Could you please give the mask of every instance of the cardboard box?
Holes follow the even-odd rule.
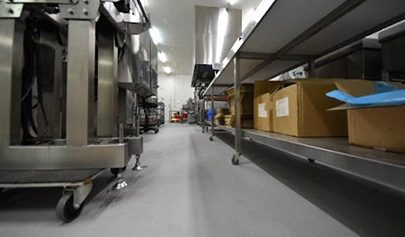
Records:
[[[216,114],[214,118],[214,123],[218,125],[225,125],[225,123],[224,116],[229,113],[229,110],[227,109],[217,109],[216,112]]]
[[[241,87],[241,115],[253,116],[253,99],[254,85],[252,84],[242,84]],[[234,100],[235,102],[234,88],[230,88],[225,90],[225,94],[226,94],[228,98],[228,102],[231,114],[235,115],[235,105]]]
[[[254,129],[270,132],[274,131],[273,130],[273,119],[272,115],[273,111],[273,106],[271,98],[271,93],[273,92],[283,84],[283,82],[259,81],[255,82],[254,89]]]
[[[397,107],[383,107],[379,108],[357,109],[348,110],[349,136],[349,143],[362,146],[392,151],[405,153],[405,128],[404,124],[405,118],[405,106],[401,106]]]
[[[404,124],[405,118],[405,106],[380,107],[366,108],[358,108],[346,106],[347,110],[349,135],[349,143],[362,146],[398,152],[405,152],[405,128]],[[353,81],[336,81],[336,86],[340,90],[357,97],[371,94],[375,92],[374,82],[361,80],[355,80]],[[345,106],[338,106],[345,109]],[[399,87],[403,87],[403,85],[399,85]]]
[[[253,128],[253,118],[249,116],[242,116],[241,121],[241,128],[245,129],[249,129]],[[229,114],[224,116],[225,125],[228,126],[235,127],[235,115],[233,115]]]
[[[289,81],[285,83],[285,87],[273,93],[272,96],[274,110],[273,115],[273,131],[284,134],[300,137],[330,137],[347,136],[347,117],[345,111],[328,111],[328,109],[339,105],[339,101],[329,98],[324,94],[337,88],[333,80],[327,79],[304,79]]]
[[[254,107],[255,112],[254,117],[254,128],[258,130],[266,131],[270,132],[273,131],[273,120],[272,115],[273,111],[272,104],[271,95],[270,93],[266,93],[255,97],[254,102],[255,100]]]
[[[224,115],[224,122],[226,126],[232,126],[232,115],[230,114],[226,114],[228,115]]]

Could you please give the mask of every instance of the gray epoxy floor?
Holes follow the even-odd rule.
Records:
[[[125,176],[129,185],[125,190],[110,192],[112,182],[111,175],[106,172],[96,181],[93,194],[79,218],[71,223],[63,224],[55,218],[54,207],[60,195],[61,189],[41,189],[7,190],[0,195],[0,237],[25,236],[133,236],[218,237],[311,236],[405,236],[405,206],[403,200],[375,190],[346,177],[319,166],[313,166],[256,144],[244,143],[244,152],[249,159],[244,159],[240,166],[234,167],[229,162],[234,150],[225,144],[231,142],[231,136],[221,135],[212,142],[208,142],[208,136],[201,133],[200,127],[176,124],[164,126],[159,134],[146,134],[143,160],[149,167],[141,172],[128,171]]]

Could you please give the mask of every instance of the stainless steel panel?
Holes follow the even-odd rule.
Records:
[[[405,194],[405,154],[396,153],[364,148],[355,146],[349,144],[346,138],[298,138],[280,134],[263,132],[251,129],[243,129],[243,137],[259,143],[285,152],[297,157],[305,159],[312,159],[320,162],[325,165],[338,170],[360,178],[392,189]],[[235,129],[227,127],[219,126],[223,129],[235,135]]]
[[[118,91],[118,123],[126,125],[130,124],[134,124],[134,111],[136,103],[136,94],[129,90],[121,88],[119,88]]]
[[[97,135],[101,137],[111,137],[116,135],[116,129],[117,121],[116,122],[117,107],[116,109],[118,92],[117,83],[117,65],[118,51],[114,41],[114,35],[109,35],[99,34],[98,41],[98,90],[97,113]]]
[[[92,85],[94,85],[95,42],[95,29],[94,22],[88,21],[83,21],[69,20],[68,53],[68,67],[67,90],[67,112],[66,137],[68,145],[86,145],[88,142],[88,136],[94,134],[94,122],[93,117],[96,111],[90,111],[96,107],[92,106],[94,102]]]
[[[259,23],[258,19],[255,15],[252,23],[256,24],[256,29],[249,35],[249,39],[244,44],[242,48],[243,52],[258,52],[275,53],[294,39],[321,20],[340,5],[346,1],[344,0],[330,0],[326,1],[322,0],[308,0],[304,1],[300,0],[276,0],[271,7],[267,5],[268,9],[267,13]],[[299,13],[295,14],[291,12],[296,12],[299,8]],[[261,10],[259,5],[259,11]]]
[[[143,137],[141,136],[139,137],[129,137],[125,138],[125,141],[128,145],[128,151],[129,155],[141,155],[143,152]]]
[[[130,158],[127,144],[101,144],[97,145],[77,146],[19,146],[1,147],[0,152],[0,166],[0,170],[38,170],[67,169],[114,168],[123,167],[126,165]]]
[[[25,27],[23,22],[19,20],[16,20],[16,24],[13,43],[13,54],[12,61],[13,65],[12,74],[12,79],[11,102],[11,119],[10,124],[11,128],[10,135],[10,144],[20,144],[22,135],[21,132],[21,100],[22,76],[24,64],[24,44],[23,40]]]
[[[83,185],[90,179],[97,177],[105,169],[81,169],[79,170],[27,170],[17,171],[0,171],[0,187],[3,187],[7,185],[15,185],[15,187],[33,187],[37,186],[46,187],[61,187],[66,186],[70,187]]]
[[[304,1],[296,0],[285,0],[281,1],[263,0],[251,22],[243,33],[241,39],[237,40],[223,63],[223,68],[231,67],[231,59],[241,52],[248,52],[276,54],[280,57],[289,54],[319,57],[350,44],[387,26],[405,18],[405,13],[403,9],[405,2],[401,0],[391,0],[387,2],[376,0],[363,1],[335,0],[331,1],[313,0]],[[209,87],[215,82],[222,85],[229,78],[222,76],[223,69],[211,83]],[[279,68],[274,76],[284,73],[289,67]],[[264,65],[272,66],[274,61],[269,59]],[[301,9],[300,14],[290,14],[295,9]],[[297,67],[307,62],[303,62],[299,65],[294,65]]]
[[[196,35],[195,37],[196,41],[195,64],[210,64],[221,63],[224,58],[238,37],[240,36],[241,32],[242,11],[238,9],[229,9],[212,7],[196,6],[195,9],[195,25]]]
[[[0,109],[0,145],[5,146],[9,145],[10,139],[11,97],[12,88],[13,64],[13,51],[15,31],[15,20],[11,19],[9,20],[0,20]]]
[[[333,23],[304,42],[293,49],[292,49],[290,53],[295,54],[306,54],[317,55],[324,52],[333,47],[347,41],[348,40],[355,41],[356,36],[361,36],[356,40],[358,40],[386,27],[385,23],[396,17],[401,16],[397,20],[390,23],[391,24],[395,23],[395,22],[405,18],[405,2],[402,0],[389,0],[385,1],[375,0],[368,0]],[[371,32],[366,32],[371,30]]]

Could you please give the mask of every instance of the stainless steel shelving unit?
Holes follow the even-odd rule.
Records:
[[[405,193],[405,155],[397,153],[371,149],[350,145],[346,138],[298,138],[280,134],[264,132],[253,129],[242,129],[241,138],[250,140],[275,149],[280,150],[311,162],[317,162],[343,172],[389,188],[398,192]],[[220,126],[218,127],[234,135],[235,135],[235,129],[227,126]]]
[[[240,118],[240,84],[270,79],[303,65],[308,65],[309,77],[313,77],[315,69],[315,60],[332,53],[337,50],[356,42],[405,18],[405,2],[401,0],[328,0],[263,0],[258,8],[253,19],[235,43],[227,56],[223,61],[222,68],[206,89],[204,95],[215,94],[214,88],[218,85],[227,85],[235,87],[235,105],[236,109],[235,124],[235,129],[222,127],[235,135],[235,153],[231,160],[234,165],[238,165],[241,154],[241,139],[245,137],[271,147],[287,152],[296,156],[319,161],[331,167],[353,175],[405,193],[405,155],[398,154],[350,146],[345,138],[335,138],[303,139],[268,133],[264,133],[253,130],[242,130]]]

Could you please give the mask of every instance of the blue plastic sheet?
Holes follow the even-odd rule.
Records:
[[[343,92],[339,90],[335,90],[327,93],[327,96],[341,101],[353,106],[358,106],[360,107],[369,106],[373,107],[378,106],[396,106],[405,104],[405,90],[398,88],[391,84],[384,82],[375,82],[375,93],[368,95],[359,97],[355,97]]]

